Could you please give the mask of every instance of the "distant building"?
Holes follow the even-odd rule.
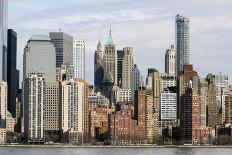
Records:
[[[117,50],[117,83],[118,81],[117,86],[120,88],[122,88],[123,72],[123,61],[125,53],[124,50]]]
[[[124,89],[119,88],[115,89],[115,93],[114,97],[115,95],[115,103],[122,102],[126,102],[124,101],[129,102],[131,102],[131,90],[129,89]]]
[[[7,95],[8,91],[7,84],[6,82],[0,82],[0,128],[6,128],[6,124],[7,110]]]
[[[232,124],[232,94],[231,94],[227,96],[226,95],[225,109],[225,123],[228,124]]]
[[[143,85],[141,83],[140,71],[139,70],[136,64],[135,64],[133,68],[131,78],[132,83],[131,98],[132,104],[134,107],[134,97],[135,91],[139,89],[139,87],[143,87]]]
[[[162,81],[162,86],[163,90],[167,89],[168,87],[172,87],[176,86],[176,77],[172,75],[164,74],[161,75]]]
[[[51,42],[53,43],[55,47],[56,57],[56,66],[57,68],[64,64],[67,65],[73,65],[73,37],[63,32],[50,32],[49,35],[50,39],[51,37]]]
[[[16,118],[13,118],[11,113],[8,111],[7,110],[6,124],[6,131],[9,132],[14,133],[15,131],[15,126],[17,122]]]
[[[183,66],[187,64],[189,64],[189,37],[190,39],[189,30],[189,19],[178,14],[176,17],[176,74],[179,75],[183,70]]]
[[[24,80],[32,73],[43,73],[44,77],[47,82],[55,82],[56,80],[56,67],[55,65],[56,61],[56,57],[55,48],[49,37],[45,35],[33,35],[30,39],[26,45],[24,49],[23,64],[23,80]]]
[[[75,78],[79,78],[83,80],[85,80],[85,60],[86,62],[85,53],[85,44],[84,40],[74,40],[73,45],[73,60],[74,72],[74,76]]]
[[[88,96],[89,100],[89,110],[93,110],[99,106],[103,105],[106,106],[106,105],[109,106],[110,104],[108,99],[103,95],[99,92],[95,93],[93,92],[89,92],[89,98]]]
[[[45,133],[44,129],[45,123],[44,116],[45,96],[45,91],[46,93],[45,86],[46,86],[45,82],[45,78],[43,74],[42,74],[36,73],[38,74],[30,74],[24,81],[23,87],[24,91],[24,131],[28,143],[44,143],[45,141]]]
[[[74,78],[74,67],[69,65],[61,65],[61,67],[57,68],[56,69],[56,80],[58,81],[62,81],[69,80]]]
[[[171,45],[171,48],[166,51],[165,58],[165,72],[166,74],[175,76],[176,72],[175,69],[176,71],[176,55],[174,47],[174,45]]]
[[[10,113],[11,113],[14,118],[16,117],[16,98],[18,89],[17,86],[19,78],[18,80],[17,77],[17,71],[16,67],[17,63],[17,34],[14,30],[10,29],[8,29],[8,40],[7,45],[8,43],[7,54],[7,75],[8,93],[8,108],[7,108]]]

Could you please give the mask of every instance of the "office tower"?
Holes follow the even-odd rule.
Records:
[[[7,81],[7,36],[8,18],[8,0],[0,0],[0,81]]]
[[[61,67],[57,68],[56,69],[56,80],[58,81],[62,81],[69,80],[73,78],[74,78],[74,67],[69,65],[61,65]]]
[[[89,128],[89,118],[88,120],[89,115],[88,106],[89,108],[88,101],[88,87],[86,82],[80,79],[76,78],[75,78],[68,81],[63,81],[61,84],[61,92],[62,120],[62,128],[63,132],[68,132],[69,134],[69,142],[72,143],[82,143],[87,141],[88,140]]]
[[[114,91],[115,95],[114,94],[115,98],[115,103],[127,101],[127,102],[131,102],[132,98],[131,100],[131,90],[129,89],[116,88]]]
[[[232,124],[232,94],[231,94],[227,96],[226,95],[225,108],[225,123],[228,124]]]
[[[115,100],[114,93],[114,88],[115,90],[114,84],[116,83],[114,83],[112,75],[111,76],[110,72],[105,72],[104,75],[104,77],[102,81],[101,89],[101,93],[109,100],[110,104],[111,105],[109,106],[114,105],[114,98]]]
[[[183,71],[182,72],[178,78],[177,81],[178,91],[179,89],[178,96],[179,96],[178,99],[178,103],[180,103],[180,98],[185,92],[186,88],[194,88],[198,93],[198,84],[199,78],[197,72],[193,70],[193,66],[191,65],[184,65]],[[178,119],[181,114],[180,111],[181,110],[179,105],[178,104],[178,109],[177,114],[178,112]]]
[[[209,74],[208,76],[207,74],[208,88],[208,101],[207,122],[207,126],[211,127],[215,127],[217,125],[221,125],[222,121],[221,123],[221,115],[220,113],[221,105],[218,105],[217,102],[217,93],[216,95],[217,90],[215,89],[217,89],[216,84],[216,79],[215,75]]]
[[[7,75],[8,93],[8,108],[7,108],[10,113],[11,113],[14,118],[16,117],[16,99],[18,87],[17,84],[18,84],[17,77],[18,77],[17,72],[16,66],[17,64],[17,34],[14,30],[10,29],[8,29],[8,40],[7,45],[8,43],[7,54]]]
[[[55,55],[56,55],[54,46],[49,37],[45,35],[33,35],[30,39],[26,45],[25,49],[24,47],[23,64],[23,80],[25,80],[28,76],[29,74],[34,73],[43,73],[44,75],[45,80],[48,82],[52,82],[56,81],[56,69],[55,62],[56,64]]]
[[[59,103],[59,82],[47,82],[45,88],[44,108],[44,122],[45,138],[46,142],[52,141],[55,142],[60,142],[59,140],[61,133],[61,108],[62,108],[60,104]]]
[[[182,97],[182,102],[183,102],[182,106],[183,110],[183,113],[181,121],[182,132],[182,136],[184,143],[191,144],[192,144],[193,136],[194,132],[193,131],[194,129],[199,128],[200,124],[200,100],[199,96],[196,91],[192,88],[188,87],[190,88],[186,88],[185,94]]]
[[[62,64],[69,65],[73,65],[73,37],[63,32],[50,32],[49,35],[50,39],[51,37],[51,42],[53,43],[55,47],[56,57],[56,67],[61,67]]]
[[[173,87],[176,86],[176,77],[174,75],[162,74],[161,73],[162,85],[163,90],[164,90],[169,87]]]
[[[102,87],[102,84],[104,76],[104,68],[103,53],[101,42],[99,40],[99,42],[97,46],[97,50],[95,51],[94,62],[94,91],[96,92],[100,92]]]
[[[183,70],[183,66],[187,64],[189,64],[189,19],[186,18],[178,14],[176,17],[176,74],[179,75]]]
[[[160,94],[163,90],[162,85],[162,81],[161,74],[158,70],[154,69],[150,68],[152,69],[148,69],[148,78],[147,82],[149,79],[150,78],[151,89],[153,94],[155,106],[154,108],[158,111],[159,111],[160,107]]]
[[[107,42],[106,41],[104,53],[103,55],[104,67],[104,74],[110,74],[110,76],[111,76],[115,86],[116,84],[117,86],[117,54],[116,47],[113,41],[112,37],[111,30],[110,31]],[[109,73],[106,73],[107,72]]]
[[[161,101],[160,112],[161,124],[161,128],[163,129],[167,127],[172,128],[172,126],[176,126],[177,124],[177,93],[174,93],[170,91],[167,89],[161,93]]]
[[[124,50],[118,50],[117,53],[117,79],[118,85],[116,85],[120,88],[122,88],[123,73],[123,63],[124,53],[125,55]]]
[[[175,69],[176,71],[176,64],[175,66],[176,62],[176,55],[174,47],[174,45],[171,45],[171,48],[167,50],[166,49],[165,60],[165,72],[166,74],[175,76],[176,72]]]
[[[38,74],[30,74],[24,81],[24,85],[23,83],[24,90],[23,92],[24,96],[23,100],[24,104],[24,132],[28,143],[42,143],[45,141],[44,126],[45,125],[44,118],[45,93],[46,92],[45,87],[45,78],[43,74],[41,73],[42,74],[36,73]]]
[[[131,97],[132,104],[134,107],[134,97],[135,91],[139,89],[139,87],[143,87],[142,83],[141,85],[141,80],[142,80],[140,76],[140,72],[136,64],[135,64],[132,70],[131,80],[132,82]]]
[[[201,127],[206,127],[207,113],[208,97],[208,84],[207,80],[203,78],[199,78],[199,89],[200,105],[200,117]]]
[[[1,83],[0,81],[0,128],[5,128],[6,126],[6,122],[7,106],[7,94],[8,92],[7,83],[2,81]]]
[[[136,121],[137,119],[137,125],[138,123],[137,130],[138,130],[137,132],[137,136],[138,136],[140,140],[144,140],[145,138],[145,121],[146,105],[146,90],[145,88],[141,88],[141,89],[135,91],[134,113],[134,117]]]
[[[92,92],[89,93],[89,102],[88,100],[89,104],[89,110],[93,110],[99,106],[103,106],[107,105],[109,106],[110,104],[108,99],[103,95],[99,92],[96,93],[92,91]]]
[[[114,112],[110,115],[110,139],[112,143],[113,144],[117,144],[117,142],[124,141],[130,141],[132,142],[137,140],[138,141],[136,129],[137,124],[136,120],[134,120],[132,119],[133,115],[133,108],[131,104],[129,103],[123,102],[116,106],[120,107]]]
[[[85,80],[85,60],[86,62],[85,53],[85,42],[82,40],[74,40],[73,45],[73,58],[74,74],[75,78],[79,78],[83,80]]]
[[[134,65],[135,60],[134,59],[134,55],[133,48],[131,47],[125,47],[124,49],[123,47],[124,55],[123,61],[122,72],[122,87],[123,89],[127,89],[131,90],[132,88],[132,82],[131,80],[132,76],[132,72]]]

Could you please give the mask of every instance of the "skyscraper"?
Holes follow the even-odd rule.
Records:
[[[124,49],[123,47],[124,55],[123,61],[122,72],[122,87],[123,89],[127,89],[131,90],[132,88],[132,82],[131,80],[132,76],[132,72],[134,65],[135,60],[134,59],[134,55],[133,48],[131,47],[125,47]]]
[[[176,64],[176,55],[174,47],[174,45],[171,45],[171,48],[166,51],[165,58],[165,72],[166,74],[175,76]]]
[[[125,54],[123,50],[117,50],[117,79],[118,85],[116,85],[120,88],[122,88],[123,73],[123,62],[124,54]]]
[[[95,51],[94,60],[94,91],[96,92],[100,92],[102,87],[102,84],[104,76],[104,69],[103,54],[102,45],[100,41],[99,42],[97,46],[97,50]]]
[[[8,18],[8,0],[0,0],[0,81],[7,81],[7,36]]]
[[[2,81],[1,83],[0,81],[0,128],[6,128],[6,123],[7,107],[7,91],[8,93],[7,88],[7,83]]]
[[[56,67],[61,67],[62,64],[69,65],[73,65],[73,37],[63,32],[50,32],[49,35],[50,38],[55,47],[56,55]]]
[[[141,81],[140,78],[140,72],[136,64],[135,64],[133,68],[131,78],[132,84],[131,97],[133,107],[134,105],[134,97],[135,91],[139,89],[140,85],[142,88],[142,86],[140,82]]]
[[[189,64],[189,19],[178,14],[176,18],[176,74],[178,74],[179,75],[183,69],[183,65],[188,64]]]
[[[48,82],[55,82],[56,80],[56,65],[55,67],[56,61],[56,55],[54,46],[49,37],[45,35],[33,35],[28,42],[24,50],[23,63],[23,80],[25,80],[31,72],[32,73],[44,73],[45,80]]]
[[[103,56],[104,66],[104,73],[105,75],[107,71],[113,79],[114,85],[117,85],[117,54],[116,47],[113,41],[111,30],[110,31],[107,41],[105,45],[105,48]]]
[[[16,117],[16,99],[18,87],[17,85],[19,81],[17,81],[17,74],[18,72],[16,68],[17,62],[17,34],[14,30],[10,29],[8,29],[8,39],[7,60],[7,75],[8,93],[8,108],[7,108],[10,113],[11,113],[13,117]]]
[[[23,88],[24,86],[24,100],[23,98],[24,104],[24,132],[26,136],[28,143],[42,143],[45,141],[44,126],[45,125],[44,118],[44,114],[45,94],[45,79],[43,75],[43,73],[37,73],[35,74],[30,74],[24,81]]]
[[[74,74],[75,78],[79,78],[83,80],[85,80],[85,42],[82,40],[74,40],[73,45],[73,58]]]

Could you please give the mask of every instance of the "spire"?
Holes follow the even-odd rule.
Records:
[[[110,32],[108,37],[106,45],[109,46],[107,45],[111,46],[114,46],[112,35],[112,32],[110,27]]]

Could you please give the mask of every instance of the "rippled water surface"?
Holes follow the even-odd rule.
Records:
[[[232,155],[232,148],[24,148],[4,147],[0,147],[0,155]]]

